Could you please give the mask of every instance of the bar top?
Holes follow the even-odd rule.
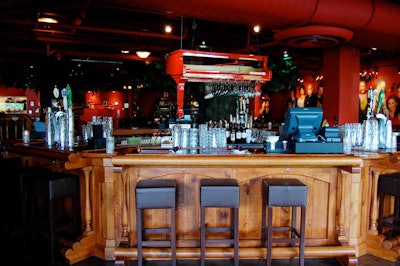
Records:
[[[240,167],[285,166],[315,166],[317,165],[322,167],[333,166],[344,166],[359,167],[362,163],[362,159],[360,156],[337,154],[255,154],[233,155],[187,155],[165,154],[135,154],[131,155],[117,155],[112,157],[112,165],[136,165],[153,166],[157,165],[170,166],[199,166],[197,167],[222,166],[231,167],[236,166]]]
[[[399,152],[395,153],[374,153],[370,152],[364,153],[360,152],[356,152],[350,155],[340,154],[239,154],[176,154],[172,153],[164,154],[138,154],[135,147],[125,147],[116,149],[113,155],[105,153],[105,149],[73,151],[53,149],[48,149],[44,145],[34,144],[24,145],[21,143],[8,147],[7,151],[11,153],[43,157],[73,162],[80,158],[110,158],[113,165],[117,165],[170,166],[196,166],[200,167],[211,166],[224,166],[228,167],[237,166],[241,167],[270,166],[277,166],[281,167],[288,166],[315,166],[328,167],[332,166],[347,167],[361,167],[364,159],[384,159],[388,158],[393,162],[398,161]]]

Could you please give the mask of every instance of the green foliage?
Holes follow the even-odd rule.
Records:
[[[222,120],[229,120],[230,113],[231,114],[235,115],[236,111],[236,100],[237,96],[229,95],[225,96],[217,96],[211,99],[206,101],[205,116],[205,120],[207,121],[211,120],[215,121]]]
[[[147,87],[157,89],[161,89],[170,93],[171,94],[175,94],[176,88],[176,84],[172,77],[171,76],[166,74],[165,67],[165,62],[155,61],[157,62],[152,62],[146,65],[144,69],[143,76],[143,84]]]
[[[198,123],[204,123],[211,120],[215,121],[222,120],[228,120],[230,115],[236,113],[236,100],[237,96],[232,95],[216,96],[210,99],[204,99],[205,89],[205,84],[200,82],[187,82],[185,85],[185,103],[188,104],[191,97],[195,98],[199,104],[199,112]],[[186,108],[190,108],[187,105]]]
[[[278,92],[289,88],[298,85],[298,80],[301,76],[298,70],[297,66],[295,66],[290,58],[285,60],[281,60],[277,63],[269,59],[269,68],[272,72],[272,77],[271,81],[266,83],[263,87],[264,92]]]

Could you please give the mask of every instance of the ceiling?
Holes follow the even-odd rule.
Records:
[[[400,64],[400,1],[390,0],[338,0],[334,1],[328,0],[194,0],[2,0],[0,4],[0,82],[24,84],[27,74],[40,72],[36,79],[45,79],[53,82],[65,75],[80,76],[81,80],[91,80],[91,85],[96,86],[100,83],[106,83],[113,79],[139,79],[146,61],[135,56],[136,50],[149,50],[151,54],[147,61],[163,60],[168,53],[178,49],[201,49],[200,45],[205,41],[206,50],[239,53],[258,53],[276,60],[281,57],[284,50],[288,50],[296,65],[304,72],[319,72],[322,66],[322,49],[344,45],[360,48],[362,65],[374,64],[383,58],[390,58],[394,64]],[[43,14],[50,14],[59,20],[58,24],[37,23],[37,17]],[[164,24],[170,24],[174,30],[168,34],[163,31]],[[261,26],[261,32],[255,34],[251,28],[257,24]],[[129,50],[130,54],[122,54],[120,50]],[[377,47],[378,51],[372,51],[371,47]]]

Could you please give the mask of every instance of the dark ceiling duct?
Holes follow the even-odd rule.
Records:
[[[383,0],[355,0],[351,1],[345,0],[272,0],[249,0],[245,1],[237,0],[194,0],[190,1],[182,0],[142,0],[135,5],[139,9],[179,16],[194,17],[200,19],[230,23],[253,25],[257,23],[266,28],[270,28],[277,31],[287,29],[313,25],[337,27],[350,30],[354,33],[353,44],[365,46],[365,40],[369,45],[384,49],[400,49],[400,44],[398,40],[400,33],[398,26],[400,22],[400,5]],[[396,42],[392,41],[397,38]]]
[[[48,32],[55,31],[58,29],[67,29],[76,31],[76,30],[92,32],[105,33],[121,35],[143,36],[147,37],[164,39],[179,40],[183,39],[187,37],[188,32],[187,28],[184,29],[184,33],[182,36],[176,35],[172,35],[160,33],[144,32],[131,30],[117,29],[101,27],[84,26],[76,25],[58,24],[53,26],[55,28],[51,30],[47,30]],[[46,24],[44,23],[35,22],[18,20],[6,19],[0,19],[1,23],[16,24],[33,25],[42,26],[46,26]]]

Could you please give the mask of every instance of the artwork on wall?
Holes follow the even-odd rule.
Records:
[[[27,113],[26,107],[27,97],[25,96],[0,96],[0,112],[9,113]]]

